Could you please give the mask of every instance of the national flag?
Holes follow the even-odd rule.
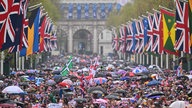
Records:
[[[22,14],[21,14],[19,10],[20,10],[20,0],[1,0],[0,5],[0,36],[0,49],[3,50],[20,43],[20,38],[22,23],[22,19],[20,18]]]
[[[135,40],[136,32],[136,22],[134,20],[132,23],[132,48],[131,49],[132,53],[135,53],[136,49],[136,38]]]
[[[37,8],[33,10],[32,10],[31,14],[29,18],[29,22],[28,33],[28,45],[29,45],[27,49],[27,55],[29,55],[33,54],[34,51],[36,51],[36,47],[38,46],[39,42],[38,44],[38,36],[36,35],[39,35],[38,28],[39,30],[39,17],[40,9],[39,7]],[[37,45],[35,45],[36,43]]]
[[[72,70],[73,65],[72,61],[72,57],[71,55],[68,61],[64,67],[63,68],[61,72],[62,77],[63,76],[67,76],[69,74],[70,70],[71,68]]]
[[[148,20],[145,16],[142,21],[143,22],[143,26],[144,30],[143,28],[144,39],[144,43],[143,54],[146,50],[146,47],[145,47],[147,44],[148,39],[147,32],[149,24],[148,25]]]
[[[161,37],[162,39],[161,35],[162,37],[162,32],[161,27],[162,29],[161,20],[161,13],[157,12],[154,12],[154,17],[153,32],[153,38],[152,51],[159,54],[162,54],[162,47],[161,49],[162,45],[160,45],[160,41],[162,40]]]
[[[120,38],[119,41],[119,48],[120,46],[119,51],[122,52],[123,52],[124,48],[124,34],[125,36],[124,31],[124,27],[122,25],[119,29]]]
[[[182,1],[176,0],[176,35],[175,50],[177,50],[182,51],[186,53],[190,53],[190,38],[189,34],[190,36],[189,23],[189,11],[188,2],[184,2]]]
[[[147,28],[148,26],[147,31],[147,39],[146,37],[147,41],[147,45],[146,43],[145,48],[147,52],[151,52],[152,51],[153,37],[153,18],[154,20],[153,15],[149,14],[147,20],[148,18],[148,24]]]
[[[27,41],[28,41],[28,24],[28,19],[26,19],[24,25],[23,37],[25,38],[23,42],[26,43],[23,45],[21,51],[20,52],[20,56],[26,56],[28,45],[28,42],[27,43],[24,42]],[[26,46],[25,44],[26,44],[27,44]]]
[[[131,22],[126,25],[127,31],[126,45],[127,43],[126,47],[126,51],[129,53],[132,53],[133,41],[133,34],[132,27],[132,23]]]
[[[192,54],[192,1],[190,0],[188,1],[189,7],[188,5],[189,11],[188,9],[189,13],[189,21],[190,35],[190,51]]]
[[[40,25],[39,32],[40,32],[39,36],[40,34],[39,38],[40,36],[39,43],[39,51],[37,52],[43,52],[44,50],[44,43],[45,29],[47,17],[46,15],[43,15],[40,20]]]
[[[113,34],[113,41],[112,46],[113,50],[114,50],[118,51],[119,49],[118,45],[119,46],[118,40],[119,42],[118,34],[117,36],[116,29],[113,28],[112,30]]]
[[[135,51],[137,54],[140,48],[141,47],[139,41],[140,43],[140,36],[139,31],[140,33],[139,29],[140,30],[139,20],[135,21]]]
[[[55,29],[52,33],[52,35],[50,39],[51,45],[51,49],[52,51],[56,49],[57,49],[57,42],[56,31]]]
[[[142,53],[143,52],[144,42],[144,26],[142,20],[139,20],[138,25],[138,27],[139,31],[138,29],[139,35],[139,46],[138,53]]]
[[[21,16],[20,17],[22,20],[22,24],[20,38],[20,43],[19,44],[15,44],[15,45],[9,48],[8,52],[10,53],[20,51],[23,47],[27,48],[28,46],[28,44],[26,34],[24,30],[27,25],[28,27],[28,19],[26,19],[27,12],[28,2],[30,1],[26,0],[22,0],[21,2],[20,0],[20,12]]]
[[[45,43],[44,41],[44,47],[45,51],[51,51],[51,46],[50,39],[50,37],[51,39],[50,34],[52,30],[52,23],[50,19],[48,19],[46,26],[44,39]]]
[[[178,55],[179,54],[175,51],[174,47],[175,41],[175,36],[176,38],[175,33],[175,14],[168,11],[164,9],[161,9],[161,13],[162,19],[161,19],[163,31],[163,40],[162,38],[163,42],[163,48],[166,53]]]

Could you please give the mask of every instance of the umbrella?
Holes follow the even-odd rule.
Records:
[[[26,73],[27,74],[35,74],[36,70],[30,69],[31,70],[27,70]]]
[[[57,83],[64,81],[63,80],[62,75],[56,75],[54,76],[53,77],[54,81]]]
[[[187,94],[189,97],[192,97],[192,90],[191,88]]]
[[[70,86],[70,85],[64,82],[60,82],[59,84],[61,87],[65,87],[69,88]]]
[[[184,80],[188,80],[190,78],[187,76],[183,76],[185,75],[177,77],[177,79]]]
[[[96,87],[92,87],[87,90],[88,93],[90,93],[96,90],[99,91],[103,91],[101,92],[106,93],[106,89],[105,91],[102,87],[98,86]]]
[[[192,79],[192,75],[185,75],[190,79]]]
[[[53,67],[53,71],[58,71],[62,69],[62,68],[58,66],[54,66],[56,67]]]
[[[118,100],[121,99],[117,96],[113,95],[109,95],[105,96],[105,98],[110,99]]]
[[[128,73],[124,70],[120,70],[116,73],[119,74],[123,74]]]
[[[107,103],[107,100],[101,99],[96,99],[96,101],[94,102],[99,103]]]
[[[2,90],[2,93],[15,94],[17,94],[24,93],[24,92],[20,87],[16,86],[9,86],[5,88]]]
[[[82,71],[84,72],[88,72],[90,70],[87,68],[83,68]]]
[[[48,68],[44,69],[44,71],[52,71],[52,69],[51,68]]]
[[[72,92],[64,92],[64,96],[73,96],[75,94]]]
[[[52,85],[55,85],[57,83],[53,80],[49,80],[45,83],[50,86]]]
[[[120,78],[121,81],[127,80],[131,79],[127,76]]]
[[[69,84],[67,85],[72,85],[73,83],[70,79],[66,79],[61,82],[63,82]]]
[[[135,69],[134,68],[132,72],[135,73],[141,73],[143,71],[137,67]]]
[[[147,85],[148,86],[152,86],[162,84],[160,82],[156,80],[154,80],[150,81]]]
[[[94,82],[97,84],[102,84],[108,81],[106,80],[108,79],[101,77],[97,77],[99,78],[94,78]]]
[[[60,71],[53,71],[52,74],[60,74],[62,72]]]
[[[86,99],[84,98],[74,98],[74,101],[81,103],[86,102]]]
[[[185,101],[175,101],[172,103],[171,104],[169,107],[170,108],[186,108],[186,106]]]
[[[90,93],[99,94],[103,94],[103,92],[99,90],[95,90]]]
[[[129,76],[132,77],[136,76],[135,75],[133,72],[129,72]]]
[[[18,71],[17,73],[16,71],[16,75],[24,75],[26,74],[22,71]]]
[[[156,92],[151,93],[145,96],[148,98],[154,97],[157,96],[161,96],[165,94],[162,92],[154,91]]]
[[[125,90],[116,90],[115,93],[127,93],[127,91]]]

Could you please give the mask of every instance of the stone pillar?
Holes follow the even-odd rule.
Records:
[[[18,57],[19,61],[18,66],[18,70],[21,70],[21,57]]]
[[[4,51],[2,51],[1,54],[1,69],[0,72],[2,76],[3,74],[3,68],[4,56]]]
[[[93,32],[93,53],[98,53],[98,41],[97,30],[97,26],[95,21]]]
[[[25,59],[26,58],[22,57],[21,56],[22,61],[21,65],[22,63],[21,69],[24,70],[25,63]]]
[[[68,52],[71,53],[73,52],[73,38],[72,29],[72,25],[69,25],[69,31],[68,44]]]

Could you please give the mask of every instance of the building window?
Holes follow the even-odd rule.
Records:
[[[103,39],[103,33],[101,33],[101,39]]]
[[[100,46],[100,54],[103,55],[103,46]]]

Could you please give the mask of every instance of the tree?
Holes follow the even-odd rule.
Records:
[[[153,9],[159,10],[160,9],[159,6],[160,5],[164,7],[166,7],[173,10],[174,8],[175,10],[175,5],[174,0],[134,0],[134,2],[133,3],[129,3],[124,6],[118,14],[117,16],[117,11],[114,10],[110,15],[108,18],[107,22],[107,26],[114,26],[116,27],[122,24],[124,24],[129,21],[131,21],[131,19],[138,19],[139,15],[140,16],[148,14],[146,13],[147,11],[153,13]]]
[[[57,6],[56,7],[57,3],[57,0],[30,0],[29,5],[29,7],[37,4],[42,3],[43,8],[44,6],[45,12],[48,12],[48,16],[54,21],[52,22],[55,22],[59,19],[61,18],[61,14]]]

